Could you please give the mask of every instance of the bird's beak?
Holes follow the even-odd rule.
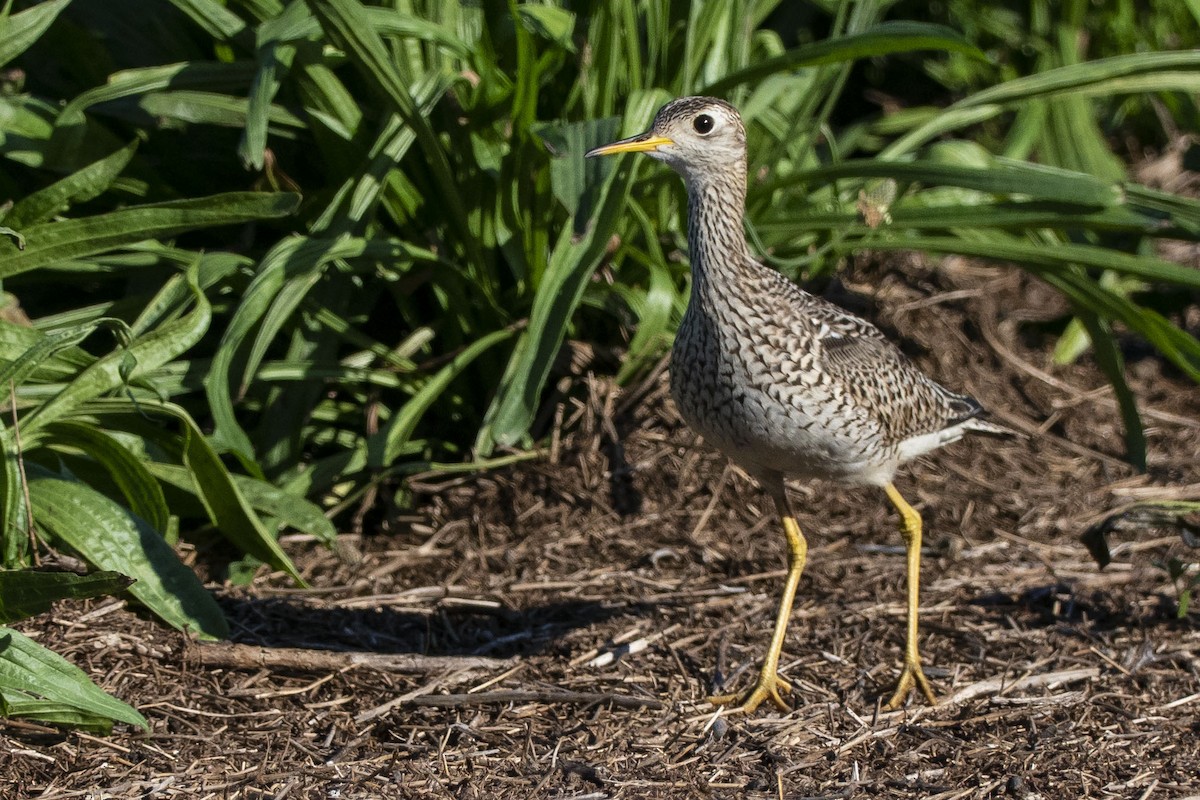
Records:
[[[604,156],[629,152],[653,152],[663,146],[675,144],[670,138],[648,132],[592,149],[586,153],[584,157]]]

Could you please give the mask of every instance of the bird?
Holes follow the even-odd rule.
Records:
[[[900,709],[916,688],[935,706],[937,697],[923,670],[918,645],[919,593],[922,517],[893,485],[900,465],[973,432],[1005,435],[1010,431],[986,420],[983,407],[972,397],[950,391],[925,374],[872,324],[807,291],[752,255],[744,233],[747,168],[747,130],[736,107],[718,98],[691,95],[664,104],[646,132],[589,150],[587,158],[640,152],[669,166],[683,177],[688,196],[687,239],[692,280],[689,299],[671,351],[670,391],[683,421],[759,483],[773,500],[788,547],[788,568],[769,645],[755,684],[741,691],[707,698],[730,713],[752,713],[767,699],[784,712],[793,686],[777,672],[790,614],[807,559],[808,544],[788,497],[784,479],[819,479],[880,488],[897,511],[906,548],[907,618],[903,666],[886,710]]]

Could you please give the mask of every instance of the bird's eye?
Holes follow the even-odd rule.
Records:
[[[693,123],[695,131],[701,135],[705,135],[709,133],[713,130],[715,124],[713,118],[707,114],[700,114],[695,118]]]

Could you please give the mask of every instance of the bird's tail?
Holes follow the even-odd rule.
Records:
[[[963,430],[976,433],[1007,438],[1030,439],[1027,433],[995,423],[981,415],[968,419],[963,425]]]

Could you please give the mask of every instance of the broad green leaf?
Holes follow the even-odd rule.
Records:
[[[0,570],[0,625],[45,612],[57,601],[65,599],[82,599],[120,593],[132,584],[133,580],[117,572],[96,572],[86,575],[78,575],[68,572],[45,572],[29,570]]]
[[[558,45],[565,50],[574,52],[575,48],[572,36],[575,23],[575,15],[566,10],[545,5],[537,5],[530,3],[522,3],[516,7],[517,16],[523,25],[531,32]]]
[[[103,692],[84,672],[61,657],[13,629],[0,626],[0,694],[8,716],[32,718],[58,724],[82,726],[105,732],[111,731],[111,721],[122,722],[149,731],[149,722],[132,707]]]
[[[0,280],[58,261],[81,258],[152,238],[165,238],[196,229],[238,224],[256,220],[283,217],[294,212],[300,200],[297,195],[286,193],[233,192],[201,198],[130,207],[88,217],[34,225],[23,231],[27,241],[27,247],[22,252],[12,244],[0,240]]]
[[[29,470],[29,494],[39,529],[53,542],[70,549],[100,569],[117,571],[136,580],[128,591],[162,620],[175,627],[211,639],[228,637],[229,631],[221,610],[193,572],[182,563],[160,533],[152,529],[145,521],[85,484],[54,475],[39,467],[31,466]]]
[[[0,28],[0,66],[4,66],[26,50],[39,38],[71,1],[69,0],[45,0],[21,12],[11,16],[5,15],[4,23]]]
[[[143,460],[102,429],[89,422],[60,420],[47,425],[43,444],[65,446],[78,449],[105,469],[126,500],[131,510],[160,534],[165,534],[169,524],[170,512],[160,485],[148,470]]]

